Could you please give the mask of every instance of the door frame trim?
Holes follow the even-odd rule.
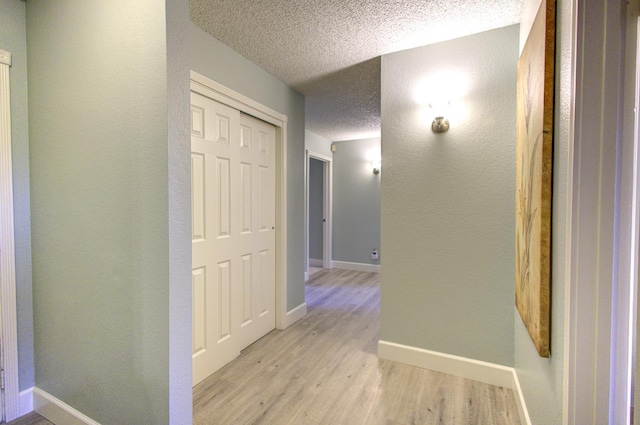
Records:
[[[269,123],[276,127],[276,167],[275,204],[276,208],[275,251],[276,258],[275,271],[275,324],[277,329],[284,329],[287,325],[287,285],[288,281],[287,270],[287,189],[286,181],[287,171],[287,116],[276,111],[196,72],[191,69],[190,74],[190,90]]]
[[[570,123],[567,171],[567,219],[563,385],[563,424],[628,423],[630,401],[626,387],[630,372],[627,366],[632,344],[629,326],[633,312],[629,302],[629,276],[635,266],[631,257],[637,235],[626,233],[632,224],[634,195],[633,180],[633,141],[628,137],[634,133],[623,121],[624,87],[624,56],[619,53],[625,42],[619,23],[626,6],[612,2],[610,7],[591,7],[588,0],[572,0],[571,5],[571,47],[572,51]]]
[[[4,396],[4,419],[8,422],[20,416],[19,393],[17,321],[15,235],[14,224],[12,163],[11,144],[10,88],[11,53],[0,49],[0,182],[0,242],[0,288],[1,328],[3,344],[1,344],[5,383]]]
[[[309,191],[309,176],[310,160],[315,159],[323,162],[323,213],[325,220],[325,224],[323,227],[323,269],[329,269],[333,268],[332,257],[332,181],[333,177],[332,172],[332,158],[328,156],[317,153],[307,149],[305,152],[305,260],[306,267],[305,274],[305,282],[309,278]]]

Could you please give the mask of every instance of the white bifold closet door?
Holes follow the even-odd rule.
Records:
[[[197,384],[239,355],[240,351],[275,328],[275,127],[201,95],[191,92],[191,167],[192,223],[193,357],[193,385]]]

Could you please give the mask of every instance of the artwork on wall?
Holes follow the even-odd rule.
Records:
[[[553,144],[555,26],[555,0],[543,0],[536,17],[518,63],[517,82],[516,177],[516,221],[515,298],[518,311],[540,356],[549,358],[550,342],[551,250],[551,219]]]

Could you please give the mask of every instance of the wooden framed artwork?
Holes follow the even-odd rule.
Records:
[[[515,298],[518,311],[540,356],[549,357],[550,348],[551,256],[551,221],[553,142],[555,34],[555,0],[543,0],[538,12],[518,63],[517,82],[516,181]]]

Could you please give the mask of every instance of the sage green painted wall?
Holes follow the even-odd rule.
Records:
[[[190,287],[188,89],[187,35],[188,7],[186,0],[167,2],[157,0],[129,1],[30,0],[27,4],[30,163],[32,207],[33,288],[36,386],[102,424],[191,424]]]
[[[381,293],[381,340],[508,366],[513,366],[514,185],[516,82],[516,68],[518,56],[518,26],[511,26],[466,37],[382,56],[382,187],[382,233],[383,259]],[[426,80],[436,76],[430,87],[451,87],[445,92],[453,97],[449,113],[451,128],[447,133],[437,134],[431,131],[432,114],[427,105],[429,99],[416,99],[416,89]]]
[[[371,259],[372,250],[377,248],[381,259],[382,255],[380,249],[380,182],[383,177],[383,172],[377,175],[373,175],[370,155],[380,155],[380,138],[356,140],[337,142],[333,158],[333,260],[346,262],[378,265],[381,261]]]
[[[287,257],[287,309],[291,310],[305,302],[304,283],[305,248],[304,233],[304,173],[305,151],[304,114],[304,97],[279,80],[210,35],[191,23],[190,28],[191,69],[200,74],[248,97],[288,117],[287,132],[287,161],[286,165],[287,199],[287,239],[288,244]]]
[[[31,240],[29,174],[29,143],[28,132],[26,18],[25,3],[17,0],[0,0],[0,49],[12,52],[12,64],[10,72],[12,166],[14,199],[14,217],[16,268],[16,285],[17,319],[19,378],[19,387],[21,391],[34,386],[32,283]]]
[[[332,157],[332,153],[331,148],[332,141],[324,137],[305,129],[305,148],[315,153],[323,155],[328,157]]]
[[[323,191],[324,189],[323,174],[324,163],[314,158],[310,158],[309,171],[308,175],[309,181],[309,258],[323,260],[323,231],[324,227],[323,220]]]
[[[568,147],[572,142],[570,135],[570,117],[572,84],[571,80],[572,42],[571,38],[572,24],[571,2],[559,0],[556,5],[556,84],[554,130],[554,144],[552,226],[551,322],[550,358],[539,357],[519,314],[514,307],[514,363],[531,420],[533,424],[558,424],[562,423],[563,404],[564,344],[566,237],[567,230],[568,156]],[[530,29],[530,24],[525,27],[524,22],[532,22],[541,0],[528,0],[525,4],[519,45],[523,46]]]
[[[169,380],[169,425],[188,425],[192,423],[193,414],[192,385],[192,254],[191,190],[190,90],[189,21],[189,2],[185,0],[165,0],[166,10],[166,51],[167,89],[168,163],[168,183],[169,277],[169,364],[168,368]]]

